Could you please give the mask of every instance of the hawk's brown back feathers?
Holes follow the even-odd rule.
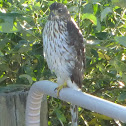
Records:
[[[70,20],[70,21],[67,22],[67,28],[69,36],[71,46],[75,46],[74,47],[77,53],[77,56],[75,62],[75,66],[72,70],[71,73],[72,71],[71,80],[74,81],[77,85],[78,83],[79,88],[81,88],[82,84],[82,80],[83,72],[85,65],[85,55],[84,44],[84,40],[82,35],[75,23],[72,23],[74,22]]]

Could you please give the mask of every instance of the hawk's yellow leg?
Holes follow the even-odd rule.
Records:
[[[65,83],[61,85],[56,88],[57,90],[57,95],[59,98],[59,94],[60,90],[66,87],[67,87],[67,83],[65,81]]]

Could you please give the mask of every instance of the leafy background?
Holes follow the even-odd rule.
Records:
[[[7,87],[9,91],[14,90],[23,89],[32,85],[36,81],[47,79],[55,82],[56,80],[55,75],[52,75],[49,70],[43,56],[42,35],[42,31],[48,16],[49,12],[49,6],[54,2],[61,2],[67,6],[72,16],[78,24],[84,36],[87,40],[86,47],[86,56],[87,60],[86,65],[86,70],[84,74],[83,86],[82,90],[86,92],[119,104],[126,105],[126,86],[125,88],[126,80],[126,14],[126,0],[88,0],[84,1],[80,0],[75,1],[73,0],[18,0],[0,0],[0,91],[2,91],[3,87]],[[53,98],[48,96],[49,113],[49,117],[48,126],[59,126],[64,124],[66,126],[70,126],[71,117],[69,111],[69,104]],[[116,120],[110,118],[85,109],[79,108],[79,122],[80,126],[93,126],[101,126],[99,125],[106,126],[123,126],[126,125]]]

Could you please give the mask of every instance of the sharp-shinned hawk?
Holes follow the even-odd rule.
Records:
[[[81,32],[78,27],[73,18],[71,18],[69,11],[68,11],[66,6],[60,3],[53,3],[50,7],[50,14],[44,28],[43,33],[43,45],[44,55],[48,65],[49,69],[56,74],[57,78],[57,82],[59,85],[59,87],[65,83],[67,84],[67,86],[76,90],[82,89],[81,88],[82,84],[82,80],[83,72],[85,64],[85,53],[84,40]],[[72,119],[72,126],[77,126],[77,122],[78,114],[77,106],[73,105],[72,105],[71,109]]]

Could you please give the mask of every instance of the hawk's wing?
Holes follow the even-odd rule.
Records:
[[[70,45],[73,46],[76,52],[75,61],[75,66],[76,67],[72,68],[71,73],[72,73],[71,78],[72,83],[73,81],[77,84],[80,89],[82,85],[82,80],[83,72],[85,65],[85,53],[84,49],[85,49],[84,45],[84,41],[83,37],[76,24],[71,20],[67,22],[67,27],[70,43]]]

